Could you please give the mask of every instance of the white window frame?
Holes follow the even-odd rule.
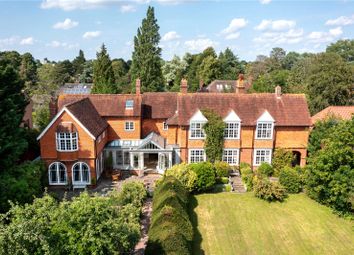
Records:
[[[273,139],[274,122],[268,121],[259,121],[257,122],[256,131],[256,139],[263,140],[269,140]],[[264,125],[266,125],[265,129],[264,126]],[[260,136],[259,134],[260,131]]]
[[[168,130],[168,126],[166,122],[163,122],[162,125],[163,130]]]
[[[203,127],[206,122],[196,121],[192,121],[190,122],[189,133],[189,138],[192,139],[205,139],[205,133]],[[192,131],[198,131],[199,133],[199,135],[197,136],[193,135],[193,133],[196,134]],[[199,127],[194,127],[195,125],[199,125]]]
[[[128,109],[133,109],[134,107],[134,100],[129,99],[127,100],[126,100],[125,104],[125,108]]]
[[[262,148],[264,149],[255,149],[254,151],[253,160],[253,164],[254,166],[258,166],[262,164],[264,162],[271,164],[272,158],[272,149],[266,149]],[[261,161],[261,160],[263,156],[265,160],[263,161]],[[257,163],[257,159],[259,156],[260,158]],[[263,153],[265,155],[262,155],[262,151]],[[260,155],[257,155],[258,154]]]
[[[223,154],[222,161],[226,162],[227,163],[232,166],[238,166],[239,164],[239,149],[230,149],[228,148],[223,150]]]
[[[205,162],[206,161],[206,157],[205,150],[203,149],[189,149],[188,158],[188,162],[191,163]],[[198,157],[199,159],[202,158],[202,160],[196,160],[192,158],[194,157]],[[194,155],[197,153],[198,154],[200,155]],[[195,154],[193,155],[191,154]]]
[[[91,183],[91,177],[90,168],[88,164],[84,162],[76,162],[72,167],[72,181],[73,185],[84,185],[82,184],[90,185]],[[76,165],[79,165],[79,169],[80,175],[79,173],[80,179],[80,181],[75,181],[74,178],[74,169]],[[88,182],[84,182],[83,179],[83,170],[82,166],[85,165],[86,165],[88,170]]]
[[[50,164],[48,168],[48,173],[49,185],[66,185],[67,183],[67,170],[66,165],[60,162],[54,162]],[[59,165],[62,165],[64,167],[65,173],[65,182],[60,182]],[[57,177],[57,182],[52,182],[51,178],[51,174],[52,170],[51,169],[55,164],[55,169]]]
[[[225,126],[224,134],[224,138],[227,139],[233,140],[240,139],[240,137],[241,123],[238,121],[228,121],[230,122],[225,122],[226,128]],[[227,126],[230,125],[234,125],[234,127],[232,129]],[[237,132],[235,137],[234,132]],[[235,128],[235,125],[237,125],[237,128]],[[229,135],[232,134],[231,136]]]
[[[71,132],[73,133],[65,132],[56,132],[56,147],[57,151],[62,152],[67,152],[78,151],[79,147],[78,140],[78,132]],[[64,146],[60,146],[63,144],[61,143],[62,141]],[[69,134],[69,137],[66,136]],[[75,147],[76,144],[76,149]]]
[[[134,131],[135,129],[135,125],[134,121],[126,121],[124,127],[125,131]]]

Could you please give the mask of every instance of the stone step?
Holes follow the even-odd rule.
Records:
[[[233,183],[232,185],[234,192],[241,193],[245,193],[246,191],[246,190],[243,184],[241,177],[237,176],[236,177],[232,177],[231,180]]]

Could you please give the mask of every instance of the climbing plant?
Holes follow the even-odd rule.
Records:
[[[217,160],[221,161],[222,159],[223,152],[224,134],[225,124],[220,116],[211,110],[207,109],[202,111],[203,115],[209,120],[203,127],[204,131],[206,135],[206,139],[204,144],[204,148],[208,161],[213,162]]]

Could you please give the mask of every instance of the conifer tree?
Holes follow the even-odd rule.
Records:
[[[138,28],[137,34],[134,38],[134,51],[132,57],[132,65],[131,69],[132,83],[135,83],[136,78],[140,78],[142,86],[142,92],[147,91],[164,91],[164,84],[161,65],[162,60],[161,57],[161,49],[158,45],[160,40],[159,27],[157,23],[157,19],[155,18],[154,9],[153,7],[149,6],[147,12],[147,16],[143,19],[142,24],[140,28]]]
[[[79,55],[73,60],[72,65],[73,63],[74,72],[75,76],[78,76],[82,74],[84,70],[84,67],[86,60],[84,56],[84,52],[80,49],[79,51]]]
[[[95,60],[93,68],[93,76],[94,84],[91,93],[94,94],[113,94],[117,92],[116,86],[114,82],[114,74],[111,61],[104,44],[102,44],[101,49],[97,54],[97,60]]]

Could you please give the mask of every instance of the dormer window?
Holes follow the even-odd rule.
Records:
[[[134,105],[134,101],[132,100],[126,100],[126,103],[125,108],[128,109],[133,109]]]
[[[77,151],[78,149],[78,133],[74,125],[70,122],[63,122],[58,125],[56,132],[56,143],[57,151],[64,151],[68,152],[73,151]]]
[[[268,111],[265,111],[257,121],[256,132],[256,139],[272,139],[273,137],[274,124],[274,120],[272,116],[270,115]]]
[[[199,109],[192,117],[190,120],[189,138],[194,139],[203,139],[205,138],[205,134],[203,128],[204,124],[208,121]]]
[[[226,125],[224,133],[224,138],[227,139],[240,139],[240,131],[241,121],[237,114],[232,110],[224,119],[225,125]]]

